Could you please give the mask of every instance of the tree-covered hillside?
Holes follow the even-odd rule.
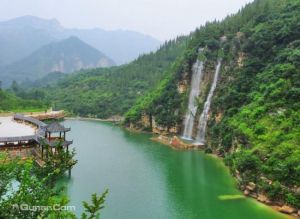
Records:
[[[216,91],[214,95],[208,124],[207,139],[207,147],[226,157],[226,161],[234,173],[239,172],[242,179],[239,183],[243,186],[250,182],[257,183],[256,192],[266,193],[269,198],[300,208],[300,92],[300,42],[300,0],[256,0],[235,15],[228,17],[220,22],[209,23],[195,31],[182,59],[178,59],[169,73],[154,90],[144,97],[140,98],[136,105],[129,110],[126,115],[126,123],[140,128],[151,129],[143,119],[145,115],[155,120],[156,126],[165,127],[167,131],[174,126],[178,128],[178,134],[181,134],[184,116],[187,106],[188,89],[184,93],[179,92],[179,85],[186,81],[191,79],[191,68],[197,57],[198,48],[205,48],[205,66],[215,65],[217,58],[223,57],[221,73]],[[203,109],[203,102],[199,101],[199,109]],[[195,117],[199,118],[199,112]]]
[[[42,111],[46,110],[48,106],[45,102],[36,100],[24,99],[21,98],[16,96],[16,95],[11,92],[7,91],[5,91],[0,88],[0,112],[27,112]]]
[[[154,125],[165,131],[171,131],[181,135],[183,127],[183,120],[186,111],[193,63],[198,59],[205,61],[205,80],[202,96],[197,99],[198,110],[195,121],[198,121],[210,86],[217,59],[222,58],[222,68],[211,106],[206,135],[206,148],[212,150],[224,157],[233,174],[237,174],[242,189],[250,182],[257,184],[254,192],[266,194],[270,199],[300,208],[300,98],[300,71],[300,0],[256,0],[237,13],[219,22],[208,23],[198,29],[188,37],[182,37],[167,43],[154,53],[142,56],[128,65],[106,69],[97,69],[80,72],[62,79],[58,84],[25,92],[19,92],[20,96],[27,98],[48,99],[58,108],[66,109],[75,115],[105,118],[115,115],[125,115],[125,124],[145,130],[153,130]],[[204,48],[202,56],[197,55],[199,48]]]
[[[300,1],[280,1],[276,4],[272,4],[272,1],[261,1],[265,4],[258,8],[263,12],[256,18],[252,25],[241,29],[244,34],[241,44],[241,51],[246,54],[243,67],[239,69],[230,68],[222,78],[223,80],[217,91],[212,110],[212,118],[216,117],[218,113],[222,113],[222,119],[219,123],[211,119],[209,126],[209,135],[213,147],[221,147],[225,151],[235,150],[235,152],[227,157],[226,161],[231,168],[240,172],[243,179],[243,185],[253,180],[258,186],[258,190],[264,191],[273,200],[283,200],[288,204],[300,207],[300,98],[300,12]],[[236,79],[228,81],[228,76]]]
[[[117,67],[107,68],[101,68],[79,72],[64,78],[56,85],[51,85],[46,88],[34,89],[29,92],[19,91],[17,94],[25,98],[35,98],[46,99],[53,103],[54,108],[65,109],[69,111],[75,115],[96,117],[101,118],[107,118],[114,115],[123,115],[135,102],[138,97],[142,96],[155,87],[157,83],[164,78],[166,72],[176,58],[181,56],[186,46],[186,37],[180,37],[175,40],[167,42],[156,52],[141,56],[130,64]],[[42,84],[42,79],[38,84]]]

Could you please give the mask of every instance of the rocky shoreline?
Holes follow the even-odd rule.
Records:
[[[286,214],[292,217],[293,218],[300,218],[300,209],[297,209],[284,203],[283,203],[272,201],[264,194],[257,191],[257,187],[255,183],[251,182],[249,182],[246,186],[242,185],[238,187],[243,193],[245,196],[253,198],[262,203],[269,206],[275,210],[282,213]],[[203,150],[206,148],[202,145],[195,145],[186,143],[176,136],[171,136],[173,137],[162,135],[158,135],[158,136],[151,138],[153,140],[169,146],[174,149],[179,150]],[[238,181],[242,180],[240,175],[238,171],[237,170],[235,175],[233,175]],[[215,157],[221,158],[217,152],[216,154],[213,150],[213,154],[217,156]],[[268,183],[272,183],[271,181]]]
[[[156,137],[152,137],[151,140],[156,141],[165,145],[172,147],[173,149],[180,150],[186,150],[197,149],[199,148],[195,145],[185,143],[178,138],[177,136],[171,137],[166,136],[162,135],[160,135]]]
[[[296,218],[300,218],[300,210],[292,207],[283,203],[272,201],[264,194],[256,191],[256,184],[252,182],[250,182],[245,186],[240,186],[240,190],[244,192],[242,193],[246,196],[251,197],[262,203],[263,203],[273,208],[273,209],[282,213],[290,215]],[[238,179],[239,177],[238,175],[234,176]]]

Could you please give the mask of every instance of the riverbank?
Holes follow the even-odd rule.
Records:
[[[122,123],[124,121],[124,117],[120,116],[114,116],[112,117],[111,117],[107,119],[94,118],[88,117],[65,117],[65,119],[72,120],[90,121],[109,122],[118,123]]]
[[[250,197],[258,201],[259,202],[264,204],[281,213],[283,213],[287,215],[291,218],[300,218],[300,209],[296,209],[284,203],[280,203],[278,202],[272,201],[264,194],[256,191],[256,185],[252,182],[251,181],[248,185],[244,186],[239,183],[238,189],[243,193],[245,197]],[[205,150],[205,146],[204,145],[198,146],[196,146],[192,144],[188,144],[184,142],[179,138],[176,136],[171,137],[171,136],[158,135],[157,137],[152,137],[151,140],[156,141],[163,144],[168,146],[176,150]],[[216,151],[212,151],[212,153],[207,155],[211,155],[214,157],[223,161],[223,157]],[[241,182],[241,177],[239,173],[234,174],[236,175],[232,175],[235,179],[237,182]]]
[[[60,119],[65,117],[65,112],[64,110],[54,111],[51,109],[45,111],[23,112],[0,112],[0,117],[13,117],[16,113],[20,113],[26,116],[29,116],[39,120],[56,119]]]

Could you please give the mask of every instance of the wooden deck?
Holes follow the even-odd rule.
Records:
[[[38,129],[35,135],[24,136],[6,137],[0,137],[0,149],[8,147],[12,147],[23,146],[37,142],[38,144],[38,139],[44,135],[43,127],[47,126],[46,125],[46,124],[34,118],[25,116],[20,114],[16,114],[15,116],[14,114],[14,120],[19,121],[21,121],[29,123],[37,127]]]

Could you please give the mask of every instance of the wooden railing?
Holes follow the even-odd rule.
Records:
[[[15,114],[14,117],[15,120],[20,120],[31,123],[31,124],[35,125],[40,128],[44,126],[46,126],[46,124],[37,119],[36,119],[32,117],[28,117],[21,114]]]

